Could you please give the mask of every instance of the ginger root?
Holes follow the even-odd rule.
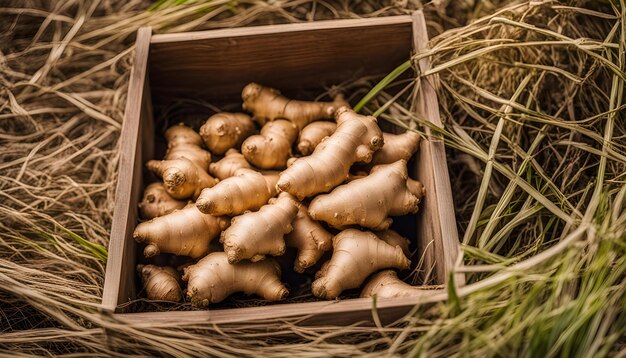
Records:
[[[375,234],[354,229],[346,229],[333,238],[333,254],[331,259],[323,265],[321,269],[316,275],[316,279],[312,285],[312,292],[316,297],[331,299],[338,297],[341,292],[345,290],[359,287],[369,275],[381,269],[390,268],[407,269],[410,265],[409,259],[405,257],[400,247],[394,247],[379,239]]]
[[[216,179],[212,177],[204,170],[185,157],[173,160],[162,160],[164,161],[151,160],[146,163],[146,167],[163,179],[166,191],[174,198],[179,199],[196,198],[204,188],[208,188],[213,186],[217,183]]]
[[[308,208],[302,203],[298,204],[299,209],[295,219],[292,223],[293,231],[284,237],[287,245],[298,249],[298,254],[294,266],[294,272],[303,273],[305,269],[314,265],[320,259],[324,252],[329,250],[332,246],[332,239],[333,235],[326,230],[317,222],[311,219],[308,214]]]
[[[237,170],[243,168],[252,168],[248,162],[245,158],[237,149],[231,148],[226,153],[224,157],[220,160],[214,163],[211,163],[209,167],[209,173],[211,174],[220,180],[223,180],[234,175]]]
[[[244,140],[255,132],[255,127],[254,123],[248,115],[241,113],[230,113],[222,112],[211,116],[200,129],[200,135],[206,146],[212,153],[220,155],[232,148],[238,148]]]
[[[315,197],[309,205],[309,214],[313,219],[327,222],[330,226],[341,229],[351,225],[357,225],[378,230],[385,230],[391,225],[392,219],[388,217],[415,213],[418,209],[419,199],[408,190],[407,183],[407,169],[405,160],[400,160],[394,163],[376,166],[367,177],[355,180],[334,189],[331,193]]]
[[[203,171],[207,171],[211,160],[211,154],[202,148],[202,140],[199,134],[192,129],[181,123],[171,127],[165,132],[165,137],[168,143],[168,149],[164,158],[166,160],[173,160],[182,158],[186,158],[202,169]]]
[[[278,90],[260,85],[255,83],[250,83],[244,87],[242,92],[243,106],[244,110],[251,112],[259,123],[263,125],[268,121],[273,121],[279,119],[284,119],[292,122],[301,130],[310,123],[317,120],[328,119],[332,119],[335,112],[340,106],[349,106],[341,93],[335,97],[333,102],[316,102],[292,100],[282,96]]]
[[[419,134],[408,129],[405,133],[399,134],[383,133],[383,137],[385,143],[382,148],[374,153],[370,165],[370,167],[381,164],[390,164],[402,159],[408,161],[413,155],[417,151],[421,138]]]
[[[189,256],[193,258],[199,258],[208,252],[210,242],[223,230],[229,226],[230,220],[224,217],[215,217],[211,215],[201,213],[195,205],[191,204],[181,210],[177,210],[167,215],[155,218],[149,221],[140,223],[135,229],[132,237],[138,242],[144,242],[148,243],[144,251],[144,257],[152,257],[162,253],[169,253],[181,256]]]
[[[261,169],[282,169],[286,167],[287,161],[291,155],[291,147],[297,137],[298,131],[294,124],[285,120],[278,120],[268,123],[263,126],[259,135],[254,135],[247,138],[242,145],[242,153],[248,162]]]
[[[361,297],[367,298],[374,296],[381,298],[412,297],[421,297],[438,293],[433,289],[443,288],[443,286],[412,286],[400,280],[397,276],[396,272],[392,270],[384,270],[374,275],[368,282],[362,290]]]
[[[280,190],[288,192],[301,200],[319,193],[328,192],[347,179],[351,165],[359,161],[369,162],[372,157],[372,153],[384,145],[382,134],[375,117],[359,115],[347,107],[342,107],[336,112],[337,128],[333,134],[317,146],[310,156],[297,159],[281,174],[277,185]]]
[[[184,269],[183,280],[188,282],[187,293],[188,298],[194,306],[207,306],[211,303],[219,303],[233,293],[240,292],[247,294],[256,294],[269,301],[280,301],[287,297],[289,292],[280,280],[280,268],[274,260],[269,259],[254,263],[248,262],[242,262],[230,265],[226,254],[222,252],[216,252],[208,255],[195,264]]]
[[[221,234],[220,242],[224,245],[224,250],[228,257],[228,263],[235,263],[245,259],[256,261],[263,259],[265,255],[279,256],[284,254],[285,248],[284,235],[290,233],[293,229],[291,224],[298,211],[297,203],[288,193],[281,193],[277,199],[272,199],[269,204],[262,207],[256,212],[249,212],[233,218],[231,226]]]
[[[248,210],[257,210],[267,203],[269,199],[276,195],[276,183],[278,179],[278,175],[264,175],[251,169],[242,168],[237,171],[234,176],[225,179],[213,187],[209,188],[203,190],[197,200],[196,205],[201,212],[216,216],[227,215],[232,216],[241,214]]]
[[[187,202],[174,199],[168,194],[163,184],[159,182],[160,183],[151,183],[145,188],[142,201],[138,205],[142,217],[146,219],[150,219],[168,214],[175,210],[181,209],[186,206]]]
[[[378,238],[395,247],[396,246],[400,247],[405,255],[405,256],[410,257],[411,255],[409,248],[409,240],[401,235],[395,231],[390,229],[379,231],[374,232]]]
[[[182,301],[182,291],[179,283],[180,279],[180,274],[174,268],[167,266],[163,267],[152,265],[140,265],[142,264],[136,266],[142,280],[143,286],[146,292],[148,299],[153,300],[176,302]]]
[[[334,133],[337,127],[337,124],[333,122],[323,121],[315,122],[308,125],[301,130],[299,137],[297,146],[298,150],[302,155],[307,156],[311,154],[320,142]]]

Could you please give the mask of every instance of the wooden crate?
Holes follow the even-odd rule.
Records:
[[[220,103],[240,102],[240,91],[246,83],[253,81],[280,89],[287,94],[307,88],[317,89],[366,74],[385,75],[408,58],[413,47],[416,51],[426,50],[428,38],[423,14],[419,11],[410,16],[399,16],[369,19],[324,21],[308,23],[253,27],[174,34],[152,35],[149,27],[138,30],[134,67],[132,71],[121,138],[121,151],[114,217],[111,234],[102,305],[123,320],[138,322],[177,322],[222,324],[260,319],[273,319],[305,315],[309,318],[300,322],[310,324],[347,324],[362,320],[371,321],[373,300],[364,298],[289,304],[276,304],[260,307],[195,311],[129,313],[119,306],[135,299],[138,290],[135,267],[137,262],[137,245],[132,238],[132,232],[138,221],[137,205],[143,190],[143,163],[155,157],[153,104],[165,104],[173,98],[201,98]],[[417,244],[424,268],[432,268],[431,277],[435,283],[444,284],[458,254],[458,240],[444,147],[441,139],[430,137],[422,141],[415,163],[409,169],[412,175],[425,185],[427,195],[414,221]],[[436,95],[431,80],[422,82],[414,107],[424,118],[441,127]],[[377,310],[383,321],[395,319],[408,312],[415,304],[415,298],[378,299]],[[418,63],[421,71],[429,69],[430,63],[426,59]],[[462,276],[454,282],[463,285]]]

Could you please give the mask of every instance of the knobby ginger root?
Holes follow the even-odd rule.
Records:
[[[168,143],[168,148],[164,160],[174,160],[182,158],[186,158],[202,169],[204,172],[208,170],[211,159],[211,154],[202,148],[202,140],[199,134],[192,129],[181,123],[171,127],[165,132],[165,137]]]
[[[297,148],[302,155],[307,156],[311,154],[320,142],[325,138],[330,136],[337,129],[337,124],[333,122],[323,121],[313,122],[302,129],[299,136]]]
[[[336,112],[337,128],[333,134],[317,146],[310,156],[299,158],[285,170],[281,174],[277,185],[280,190],[288,192],[301,200],[316,194],[329,191],[346,180],[349,174],[349,170],[353,163],[361,161],[366,162],[371,161],[372,153],[380,148],[383,144],[382,134],[375,117],[359,115],[347,107],[342,107]]]
[[[383,137],[385,143],[382,148],[374,153],[370,165],[370,167],[381,164],[390,164],[402,159],[408,161],[418,149],[421,137],[418,133],[409,130],[404,133],[400,134],[383,133]]]
[[[179,199],[196,198],[204,188],[212,187],[216,184],[217,180],[209,175],[208,173],[187,158],[180,158],[173,160],[162,160],[164,161],[151,160],[146,163],[146,167],[163,179],[163,182],[168,193],[174,198]]]
[[[332,239],[333,235],[326,230],[317,222],[311,219],[308,214],[307,207],[303,204],[299,204],[299,210],[292,224],[294,230],[285,237],[286,246],[297,248],[298,254],[294,266],[294,272],[303,273],[305,269],[314,265],[318,261],[325,251],[329,251],[332,246]]]
[[[226,152],[225,157],[215,163],[211,163],[209,167],[209,173],[211,174],[220,180],[223,180],[234,175],[237,170],[243,168],[252,168],[248,162],[245,158],[237,149],[231,148]]]
[[[169,253],[182,256],[189,256],[193,258],[199,258],[208,252],[210,242],[223,230],[228,227],[230,220],[224,217],[215,217],[211,215],[201,213],[194,204],[190,204],[182,210],[178,210],[164,216],[158,217],[146,222],[140,223],[135,229],[133,237],[136,241],[147,243],[144,253],[145,257],[152,257],[162,253]]]
[[[287,161],[291,155],[291,147],[295,140],[298,134],[298,130],[293,123],[285,120],[277,120],[268,123],[263,126],[259,135],[254,135],[249,137],[243,142],[241,151],[248,162],[261,169],[282,169],[286,167]]]
[[[327,222],[330,226],[341,229],[351,225],[357,225],[378,230],[386,230],[393,221],[387,216],[395,216],[418,212],[419,199],[408,190],[407,183],[407,169],[405,160],[400,160],[394,163],[376,166],[367,177],[355,180],[334,189],[331,193],[315,197],[309,205],[309,214],[313,219]]]
[[[188,204],[184,201],[177,200],[170,196],[162,183],[151,183],[145,188],[142,201],[139,204],[139,209],[142,217],[146,219],[150,219],[168,214],[176,210],[181,209]]]
[[[279,119],[283,119],[293,122],[300,131],[310,123],[317,120],[328,119],[332,119],[335,112],[340,106],[349,106],[341,94],[336,95],[333,102],[315,102],[292,100],[282,96],[278,90],[260,85],[255,83],[250,83],[244,87],[242,92],[243,106],[244,110],[251,112],[259,123],[263,125],[268,121],[273,121]]]
[[[289,293],[287,289],[280,280],[281,271],[278,265],[273,259],[267,259],[256,263],[244,262],[230,264],[226,254],[222,252],[208,254],[195,265],[184,268],[183,280],[188,282],[187,296],[193,305],[206,307],[211,303],[216,303],[220,302],[233,293],[240,292],[247,294],[256,294],[269,301],[280,301],[287,297]]]
[[[180,275],[174,268],[167,266],[163,267],[152,265],[141,265],[142,264],[136,266],[142,280],[143,286],[146,292],[148,299],[175,302],[181,301],[182,297],[182,291],[179,283],[180,279]]]
[[[433,289],[443,288],[443,286],[412,286],[400,280],[397,276],[396,272],[392,270],[384,270],[374,275],[368,282],[362,290],[361,297],[371,297],[375,295],[379,298],[413,297],[421,297],[435,294],[438,292]]]
[[[234,176],[225,179],[213,187],[204,189],[196,201],[196,205],[201,212],[216,216],[227,215],[232,216],[241,214],[248,210],[257,210],[267,203],[270,199],[276,195],[276,183],[278,179],[278,175],[264,175],[251,169],[242,168],[238,170]]]
[[[396,246],[400,247],[405,255],[405,256],[410,257],[411,255],[409,248],[409,240],[401,235],[395,231],[390,229],[379,231],[374,232],[378,238],[395,247]]]
[[[254,123],[248,115],[241,113],[229,113],[223,112],[212,115],[200,129],[200,135],[206,146],[212,153],[220,155],[224,153],[231,148],[238,148],[244,140],[255,132],[255,127]]]
[[[410,265],[409,259],[405,257],[400,247],[390,245],[379,239],[375,234],[354,229],[346,229],[333,238],[333,254],[331,259],[323,265],[321,270],[316,275],[316,279],[312,285],[312,292],[317,297],[328,299],[335,299],[342,291],[359,287],[369,275],[381,269],[390,268],[407,269]]]
[[[424,185],[420,182],[416,180],[409,178],[407,180],[407,186],[409,191],[418,198],[421,202],[425,194],[425,190]]]
[[[243,259],[249,259],[254,262],[263,259],[265,255],[281,256],[285,251],[284,235],[290,233],[293,229],[291,224],[298,211],[297,203],[288,193],[281,193],[277,199],[272,199],[269,204],[262,207],[256,212],[249,212],[233,218],[231,226],[221,234],[220,242],[224,244],[224,250],[228,257],[228,263],[236,263]]]

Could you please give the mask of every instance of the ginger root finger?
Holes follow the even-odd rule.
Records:
[[[288,192],[301,200],[319,193],[328,192],[347,179],[351,165],[358,161],[370,162],[373,153],[383,145],[382,133],[374,117],[359,115],[347,107],[341,107],[336,113],[336,117],[338,126],[335,132],[316,147],[313,153],[309,156],[296,159],[288,168],[281,173],[277,186],[282,191]]]
[[[174,268],[167,266],[162,267],[153,265],[143,265],[139,264],[137,268],[143,283],[143,287],[149,300],[155,300],[175,302],[180,302],[182,298],[182,291],[179,283],[180,279],[180,274]]]
[[[444,286],[413,286],[406,283],[399,279],[395,271],[391,270],[384,270],[372,276],[365,286],[362,291],[361,296],[365,298],[376,296],[379,298],[414,297],[421,297],[438,293],[433,289],[442,288]]]
[[[278,179],[278,175],[270,175],[266,176],[251,169],[242,168],[238,170],[234,176],[224,179],[211,188],[204,189],[196,201],[196,205],[201,212],[216,216],[227,215],[231,216],[243,214],[245,211],[250,210],[256,211],[268,202],[270,198],[276,195],[276,183]]]
[[[281,193],[277,199],[272,199],[269,204],[262,206],[258,212],[249,212],[233,218],[231,226],[221,234],[220,242],[224,245],[224,250],[228,257],[229,263],[235,263],[245,259],[256,261],[263,259],[265,255],[281,256],[285,251],[284,235],[292,231],[292,223],[298,211],[297,203],[288,193]]]
[[[243,168],[251,168],[251,166],[245,158],[237,149],[231,148],[226,153],[224,157],[220,160],[216,162],[209,165],[209,173],[214,176],[220,180],[223,180],[234,175],[237,170]]]
[[[317,297],[327,299],[333,299],[337,297],[345,290],[359,287],[369,275],[381,269],[390,268],[407,269],[410,265],[410,261],[402,252],[401,248],[392,246],[379,239],[375,234],[354,229],[346,229],[333,238],[333,256],[316,275],[316,279],[312,285],[312,292]]]
[[[247,138],[243,143],[241,149],[243,155],[248,162],[261,169],[282,169],[286,167],[287,161],[291,156],[291,147],[297,137],[298,131],[294,124],[285,120],[277,120],[268,123],[263,126],[259,135],[254,135]]]
[[[205,171],[187,158],[180,158],[175,160],[162,160],[164,161],[151,160],[146,163],[147,168],[163,179],[166,191],[174,198],[179,199],[196,198],[204,188],[208,188],[212,187],[217,183],[216,179],[212,177]]]
[[[400,247],[405,255],[405,256],[410,257],[411,254],[409,248],[410,243],[408,239],[404,237],[395,231],[390,229],[379,231],[374,232],[378,238],[395,247],[396,246]]]
[[[198,258],[208,253],[210,241],[218,236],[220,232],[228,227],[230,220],[224,217],[215,217],[211,215],[202,213],[192,204],[185,208],[140,224],[134,230],[133,237],[136,241],[148,243],[143,253],[145,257],[152,257],[162,253],[169,253],[181,256],[189,256],[193,258]]]
[[[419,134],[408,129],[405,133],[399,134],[383,133],[383,137],[385,143],[382,148],[374,153],[371,161],[369,167],[381,164],[390,164],[402,159],[408,161],[413,155],[417,151],[421,138]]]
[[[307,156],[311,154],[317,146],[325,138],[330,136],[337,129],[337,124],[333,122],[323,121],[315,122],[308,125],[301,130],[299,137],[297,146],[298,150],[302,155]]]
[[[255,132],[255,127],[254,123],[248,115],[241,113],[230,113],[222,112],[211,116],[200,129],[200,135],[206,146],[212,153],[220,155],[225,153],[232,148],[238,148],[244,140]]]
[[[217,303],[222,301],[230,295],[236,292],[242,292],[246,294],[256,294],[269,301],[280,301],[287,297],[289,292],[280,280],[281,271],[277,263],[273,259],[268,259],[258,262],[243,262],[230,264],[226,254],[222,252],[216,252],[208,255],[195,264],[184,269],[183,280],[188,282],[187,289],[187,297],[194,306],[207,306],[211,303]]]
[[[388,217],[415,213],[418,209],[419,199],[408,190],[407,183],[407,169],[405,160],[400,160],[394,163],[376,166],[367,177],[357,179],[334,189],[331,193],[317,196],[312,201],[309,206],[309,215],[315,220],[324,221],[333,227],[341,229],[351,225],[357,225],[378,230],[386,230],[393,221]]]
[[[138,206],[142,217],[146,219],[150,219],[168,214],[176,210],[181,209],[186,206],[187,202],[178,200],[175,199],[168,194],[163,184],[164,183],[151,183],[145,188],[142,200]]]
[[[305,269],[314,265],[320,259],[324,252],[330,250],[332,246],[332,239],[333,235],[326,230],[317,222],[311,219],[308,214],[306,205],[300,203],[298,212],[295,219],[292,223],[293,231],[284,237],[287,246],[297,248],[298,252],[294,266],[294,272],[303,273]]]
[[[242,92],[243,106],[244,110],[251,112],[256,120],[262,125],[269,121],[273,121],[279,119],[283,119],[293,122],[300,131],[310,123],[317,120],[328,119],[332,119],[335,112],[340,106],[349,106],[341,93],[335,97],[333,102],[320,102],[302,101],[289,99],[280,94],[278,90],[260,85],[255,83],[250,83],[244,87]]]
[[[207,171],[211,162],[211,154],[202,148],[202,140],[199,134],[192,129],[181,123],[171,127],[165,132],[165,137],[168,143],[168,148],[164,158],[166,160],[174,160],[182,158],[186,158],[202,169],[203,171]]]

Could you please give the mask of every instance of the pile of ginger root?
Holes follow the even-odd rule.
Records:
[[[286,299],[290,292],[281,279],[281,272],[292,267],[296,274],[315,276],[309,280],[312,294],[321,299],[336,299],[346,290],[364,288],[362,296],[393,297],[419,295],[421,290],[401,281],[394,270],[408,270],[411,266],[408,240],[391,229],[392,217],[416,213],[424,194],[424,186],[407,175],[407,162],[418,148],[420,136],[411,130],[401,134],[382,133],[376,118],[355,113],[340,94],[331,102],[311,102],[288,99],[277,90],[250,82],[242,91],[243,109],[249,113],[217,113],[208,118],[198,132],[181,123],[171,127],[164,133],[168,146],[164,159],[147,161],[146,167],[162,180],[146,186],[139,208],[143,221],[136,226],[132,237],[142,245],[144,259],[137,269],[148,299],[175,302],[186,301],[199,308],[220,302],[235,292],[256,295],[267,301],[278,301]],[[186,257],[186,262],[178,267],[158,257]],[[298,250],[294,261],[284,261],[287,246]]]

